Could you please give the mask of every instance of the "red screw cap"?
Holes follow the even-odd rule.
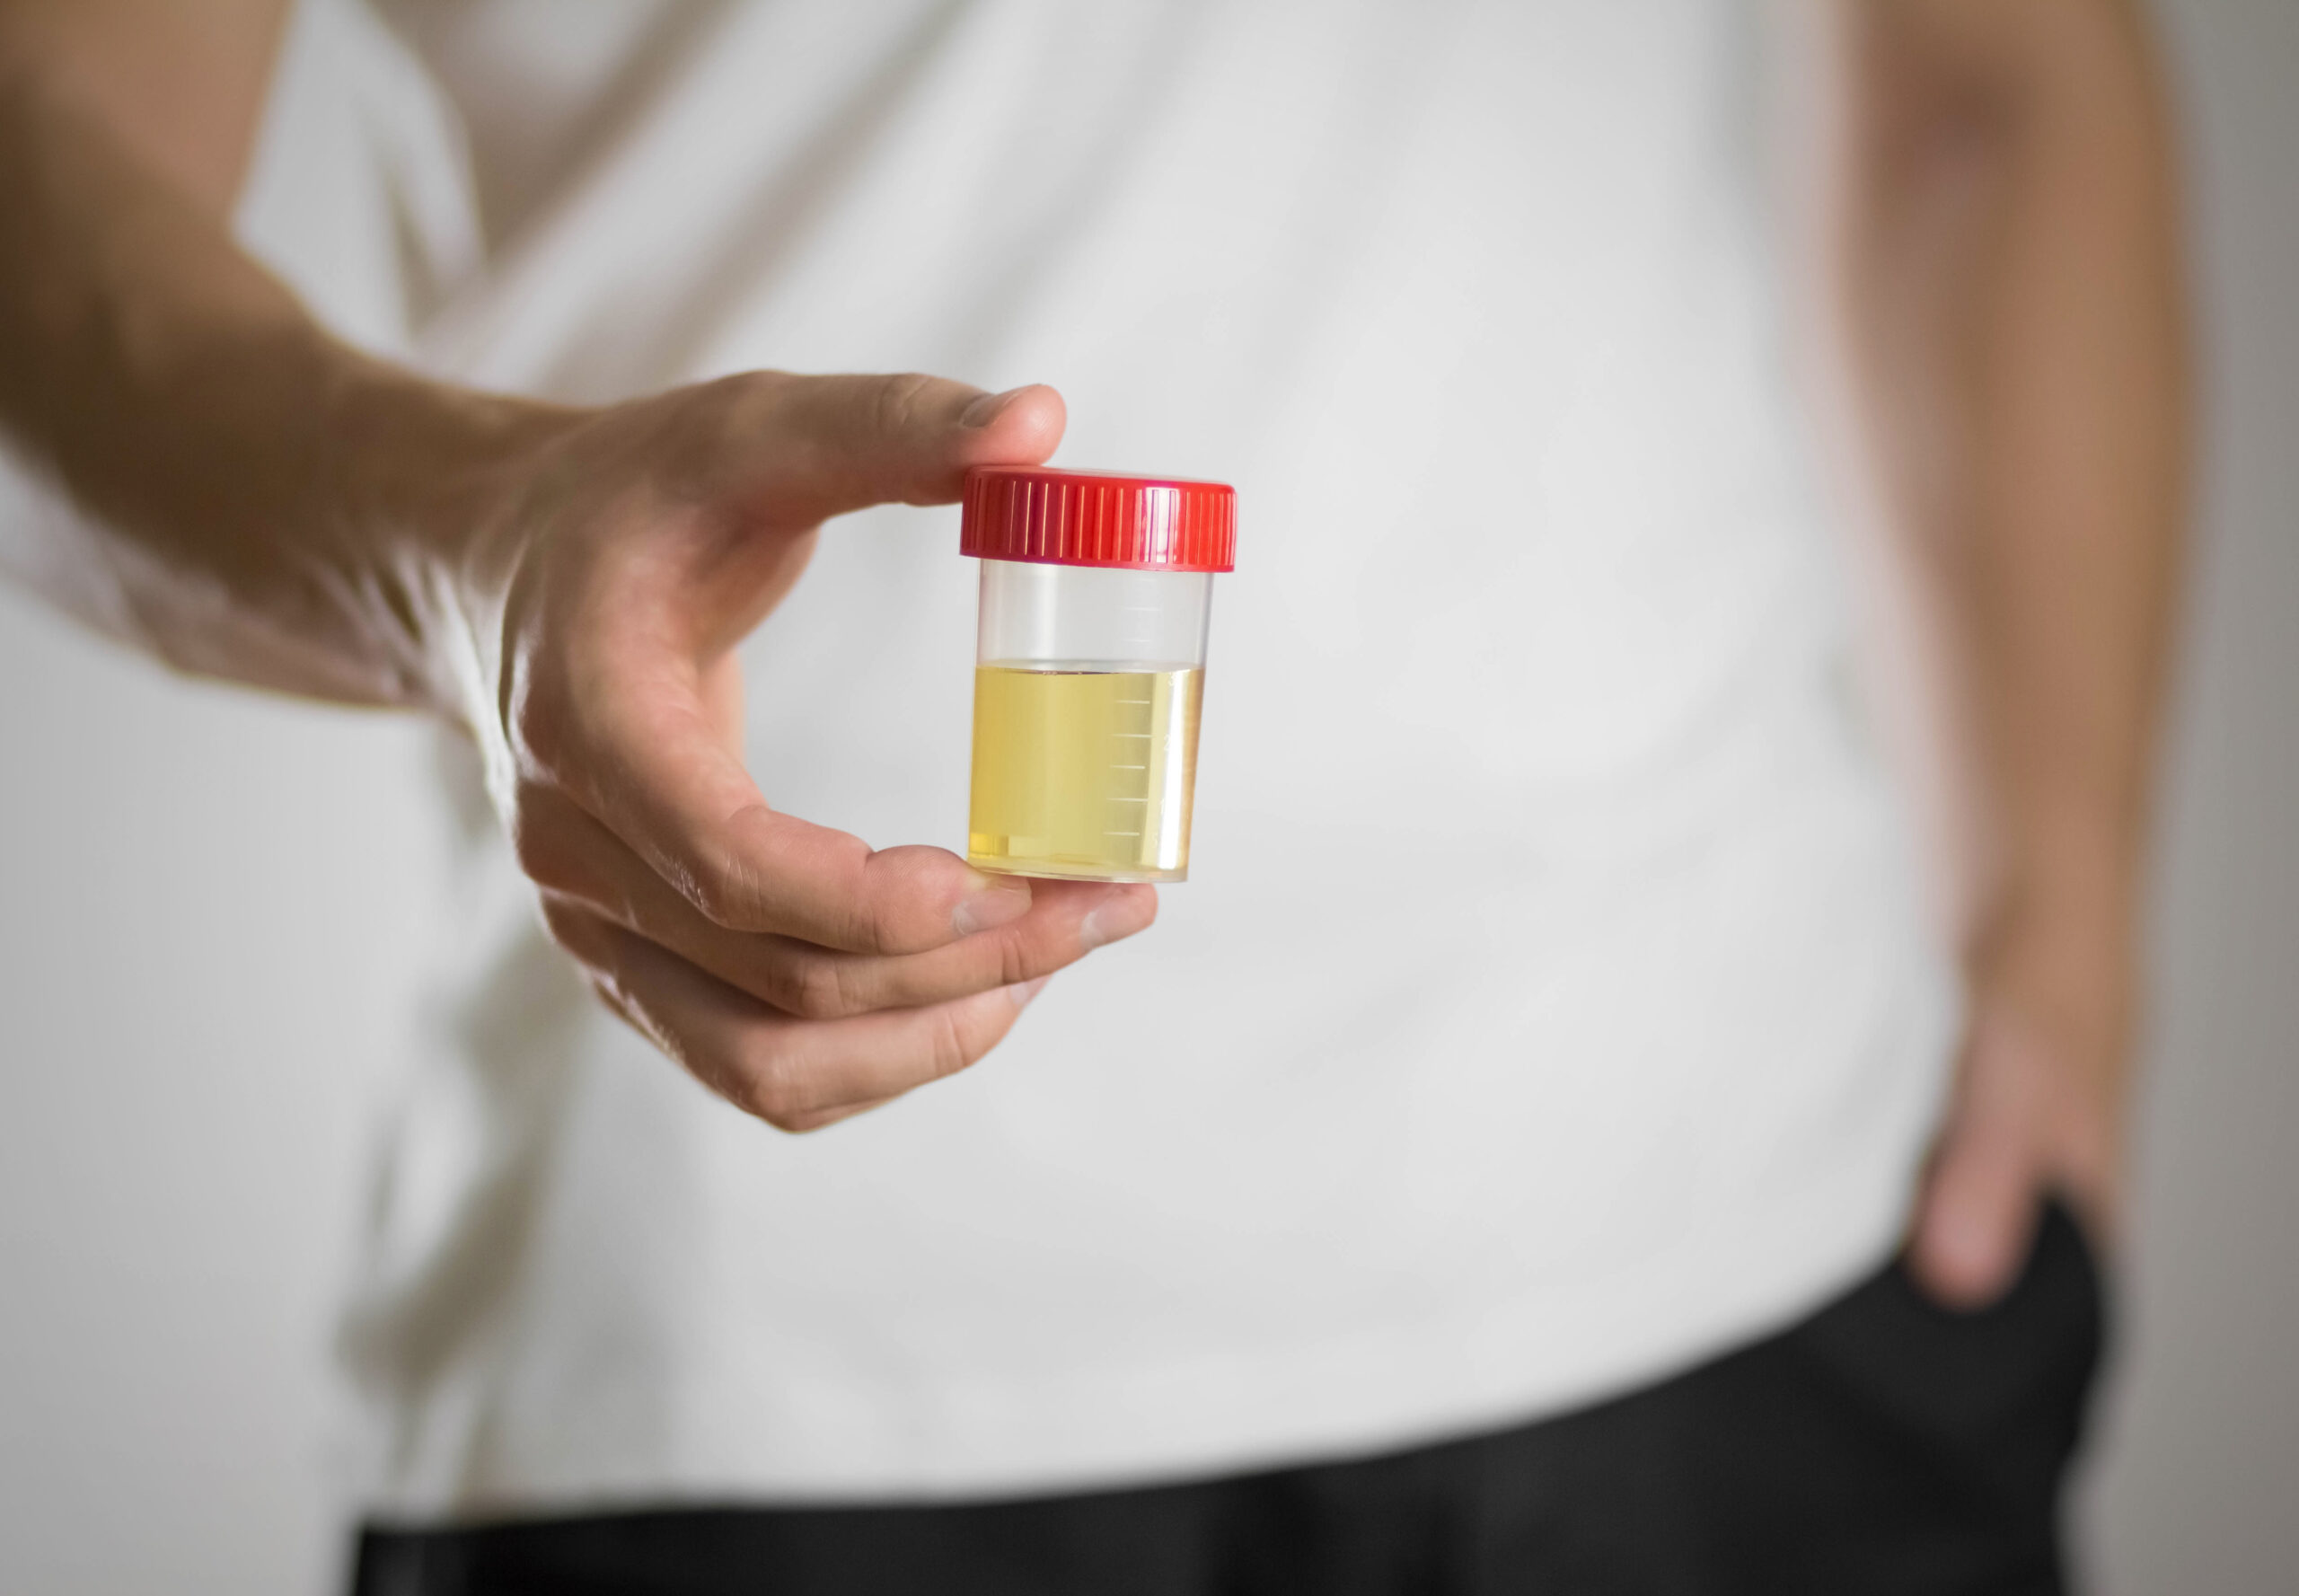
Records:
[[[974,467],[965,472],[960,552],[967,556],[1029,562],[1183,571],[1229,572],[1234,567],[1236,496],[1233,487],[1218,482],[1028,467]]]

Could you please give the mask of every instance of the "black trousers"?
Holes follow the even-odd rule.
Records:
[[[2028,1595],[2066,1589],[2057,1522],[2062,1478],[2078,1441],[2103,1333],[2101,1282],[2081,1233],[2057,1209],[2048,1212],[2023,1276],[2004,1301],[1972,1315],[1939,1309],[1891,1266],[1794,1328],[1646,1389],[1560,1417],[1387,1455],[1148,1488],[954,1506],[688,1509],[360,1535],[355,1577],[357,1596],[1888,1596]]]

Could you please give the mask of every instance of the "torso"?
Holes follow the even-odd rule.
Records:
[[[427,359],[474,380],[595,401],[745,366],[935,370],[985,385],[1053,382],[1073,417],[1059,462],[1219,477],[1241,490],[1238,568],[1218,589],[1205,691],[1193,868],[1152,931],[1059,976],[989,1063],[818,1138],[788,1140],[719,1105],[590,1003],[541,942],[498,857],[504,929],[411,1103],[351,1347],[378,1413],[377,1501],[406,1510],[611,1498],[952,1495],[1161,1475],[1375,1445],[1536,1414],[1659,1375],[1812,1303],[1887,1249],[1936,1098],[1951,1015],[1943,967],[1917,921],[1902,833],[1841,692],[1843,626],[1785,344],[1750,119],[1752,23],[1728,0],[1553,0],[1546,4],[850,3],[643,8],[626,38],[526,57],[552,6],[495,0],[411,28],[473,128],[492,259],[422,333]],[[973,595],[952,513],[889,510],[828,529],[813,569],[750,646],[752,764],[771,802],[880,842],[965,843]]]

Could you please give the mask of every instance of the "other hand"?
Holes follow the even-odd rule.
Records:
[[[2044,1198],[2056,1195],[2067,1203],[2096,1243],[2111,1243],[2118,1224],[2126,1042],[2133,981],[2124,938],[2093,923],[2057,930],[2021,929],[1990,939],[1971,968],[1971,1010],[1949,1112],[1921,1190],[1909,1251],[1915,1274],[1934,1297],[1952,1308],[1976,1309],[1995,1301],[2011,1286],[2026,1261]]]

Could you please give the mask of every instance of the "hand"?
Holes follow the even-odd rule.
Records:
[[[2103,934],[2096,924],[2077,930],[2016,932],[1993,939],[1972,970],[1971,1011],[1949,1113],[1919,1196],[1909,1258],[1918,1280],[1942,1303],[1966,1310],[1986,1306],[2007,1291],[2025,1264],[2044,1197],[2057,1195],[2071,1206],[2096,1242],[2112,1241],[2118,1218],[2125,1040],[2132,983],[2121,938]]]
[[[550,929],[610,1006],[716,1092],[780,1128],[798,1132],[828,1124],[973,1063],[1000,1039],[1049,974],[1154,919],[1154,889],[983,876],[949,851],[919,845],[875,851],[857,837],[771,810],[744,769],[737,643],[791,590],[824,519],[873,504],[954,501],[968,465],[1044,461],[1058,441],[1065,418],[1059,395],[1041,386],[994,396],[937,378],[750,375],[565,419],[514,458],[457,586],[476,660],[462,669],[494,791]]]

